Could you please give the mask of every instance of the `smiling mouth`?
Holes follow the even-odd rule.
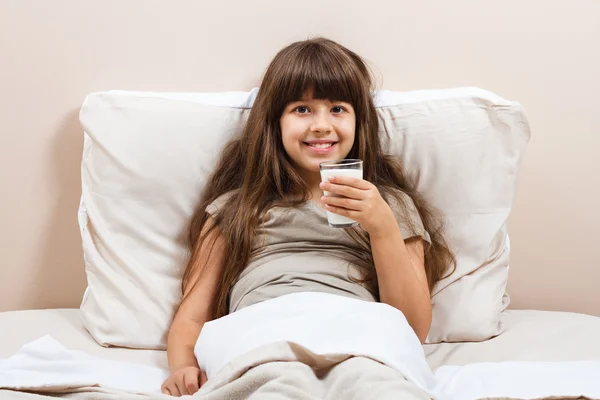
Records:
[[[318,149],[327,149],[331,147],[337,143],[337,142],[322,142],[317,143],[305,142],[305,144],[313,148]]]

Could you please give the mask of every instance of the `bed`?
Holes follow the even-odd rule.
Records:
[[[79,309],[36,310],[0,313],[0,359],[11,357],[27,344],[48,337],[69,349],[103,360],[132,363],[166,374],[165,336],[180,298],[181,275],[186,261],[186,246],[180,239],[222,145],[240,130],[258,91],[243,92],[193,94],[109,91],[90,94],[81,108],[80,119],[86,131],[82,164],[82,196],[78,216],[82,239],[88,286]],[[505,372],[509,362],[580,362],[594,360],[593,370],[585,370],[593,385],[586,393],[600,393],[600,318],[582,314],[528,310],[510,310],[507,289],[510,248],[507,225],[515,193],[517,171],[531,132],[522,106],[479,88],[457,88],[437,91],[376,92],[376,104],[383,127],[382,140],[385,148],[409,165],[419,165],[430,174],[415,174],[416,189],[447,217],[446,239],[457,251],[457,270],[438,284],[433,297],[433,322],[424,349],[429,368],[419,355],[421,363],[433,371],[459,371],[448,366],[492,366],[504,362]],[[54,394],[72,398],[138,398],[145,397],[81,384],[74,394],[55,394],[74,388],[67,385]],[[37,394],[0,390],[0,398],[35,399]],[[482,375],[469,375],[481,386],[492,384]],[[513,372],[526,371],[527,366],[515,366]],[[544,376],[539,375],[537,387],[544,386]],[[36,374],[35,363],[29,365],[29,372]],[[578,387],[568,392],[579,396]],[[489,369],[487,379],[495,379]]]
[[[499,336],[480,343],[443,343],[424,346],[429,364],[434,370],[444,365],[462,365],[471,363],[509,361],[574,361],[594,359],[600,359],[600,318],[576,313],[523,310],[507,310],[502,317],[506,331]],[[51,335],[74,350],[79,350],[100,358],[144,364],[167,369],[166,351],[114,348],[102,347],[93,339],[82,323],[79,309],[51,309],[0,313],[0,344],[0,358],[6,358],[16,353],[22,345],[45,335]],[[40,394],[0,390],[0,399],[25,399],[30,400],[51,398]],[[106,398],[118,395],[93,391],[84,391],[76,394],[62,395],[69,398]]]
[[[583,314],[574,313],[527,310],[508,310],[502,316],[506,331],[497,337],[478,343],[446,343],[426,345],[424,347],[430,366],[435,369],[443,365],[462,365],[475,362],[496,361],[571,361],[600,358],[600,318]],[[51,309],[8,312],[0,313],[0,358],[6,358],[17,352],[21,346],[48,333],[74,350],[80,350],[99,357],[123,361],[137,362],[167,368],[166,351],[103,347],[99,345],[83,327],[78,309]]]

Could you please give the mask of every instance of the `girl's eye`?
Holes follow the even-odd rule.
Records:
[[[295,108],[294,111],[300,114],[304,114],[308,113],[309,110],[308,107],[304,106],[299,106]]]
[[[341,106],[336,106],[332,108],[333,113],[335,114],[339,114],[345,111],[345,109]]]

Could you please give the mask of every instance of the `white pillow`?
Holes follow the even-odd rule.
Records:
[[[256,94],[256,89],[250,92],[202,94],[109,91],[89,94],[81,109],[80,118],[86,133],[82,166],[82,198],[79,215],[88,284],[81,306],[84,325],[99,344],[139,348],[164,349],[174,310],[180,299],[180,282],[188,256],[185,239],[187,225],[207,179],[225,143],[240,132]],[[458,88],[438,91],[395,92],[381,91],[375,94],[385,149],[401,157],[418,188],[429,201],[448,217],[447,240],[458,255],[458,268],[455,274],[439,283],[434,298],[434,317],[428,342],[484,340],[501,332],[500,315],[509,302],[505,292],[508,274],[508,238],[505,226],[513,200],[517,167],[529,137],[529,128],[521,106],[478,88]]]
[[[509,297],[505,292],[508,276],[510,247],[506,224],[512,207],[518,167],[530,136],[529,126],[523,110],[519,104],[505,100],[495,94],[476,88],[461,88],[451,90],[402,93],[380,92],[378,104],[386,103],[394,106],[379,107],[379,117],[383,122],[382,135],[387,151],[400,157],[418,192],[443,213],[446,221],[445,237],[457,256],[457,269],[451,276],[439,282],[434,291],[432,325],[427,339],[428,343],[471,341],[483,341],[502,332],[500,314],[508,307]]]

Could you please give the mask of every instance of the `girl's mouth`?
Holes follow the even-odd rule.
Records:
[[[329,141],[314,141],[310,142],[304,142],[304,143],[309,149],[318,153],[327,153],[333,150],[334,149],[337,142]]]

